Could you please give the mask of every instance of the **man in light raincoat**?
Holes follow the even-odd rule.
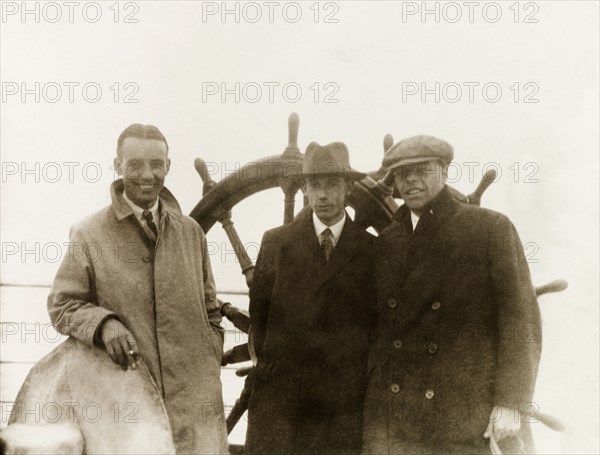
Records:
[[[111,359],[125,370],[136,369],[136,361],[143,359],[165,404],[177,453],[226,453],[228,449],[220,377],[220,365],[223,343],[223,333],[219,324],[221,319],[204,233],[196,222],[183,214],[173,195],[163,186],[170,164],[166,139],[155,126],[135,124],[125,129],[118,139],[115,167],[122,178],[111,185],[112,204],[71,228],[69,255],[65,257],[58,271],[48,299],[48,308],[51,320],[60,333],[71,336],[91,346],[106,350]]]

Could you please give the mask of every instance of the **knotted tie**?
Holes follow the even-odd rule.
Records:
[[[158,230],[156,225],[153,220],[153,216],[151,211],[149,210],[144,210],[142,214],[145,220],[148,227],[152,232],[154,235],[154,239],[155,241],[158,236]]]
[[[333,242],[333,235],[330,229],[326,228],[320,235],[321,239],[321,248],[325,251],[326,260],[329,261],[330,255],[334,247]]]

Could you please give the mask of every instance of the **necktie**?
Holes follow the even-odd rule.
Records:
[[[154,235],[154,239],[155,241],[158,235],[158,230],[156,225],[153,220],[153,216],[151,211],[149,210],[144,210],[143,214],[142,214],[145,220],[148,227],[152,232]]]
[[[330,229],[326,228],[320,235],[321,239],[321,248],[325,251],[326,260],[329,261],[330,255],[334,247],[333,242],[333,238],[332,240],[333,235]]]

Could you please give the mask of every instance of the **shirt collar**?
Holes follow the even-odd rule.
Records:
[[[411,220],[413,229],[413,231],[415,230],[420,218],[420,216],[419,216],[412,211],[410,211]]]
[[[122,194],[124,199],[131,208],[133,210],[134,214],[139,221],[143,221],[143,215],[144,209],[140,207],[128,198],[124,190]],[[158,221],[159,219],[159,202],[160,198],[157,198],[155,204],[149,209],[153,216],[153,220]]]
[[[438,225],[446,220],[462,206],[465,202],[461,202],[462,199],[458,198],[456,190],[452,190],[446,185],[442,191],[428,204],[423,209],[418,223],[429,225],[433,221]],[[400,208],[394,215],[395,222],[404,223],[405,228],[414,230],[412,220],[412,212],[405,203]]]
[[[333,240],[334,246],[339,239],[345,223],[346,219],[346,214],[344,210],[344,214],[340,221],[331,226],[326,225],[318,218],[314,212],[312,215],[313,223],[316,235],[319,237],[325,229],[330,229],[333,235]]]

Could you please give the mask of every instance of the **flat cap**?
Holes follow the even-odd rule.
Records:
[[[453,147],[447,142],[432,136],[423,135],[419,135],[404,139],[391,147],[385,154],[382,164],[385,169],[392,169],[405,165],[434,160],[439,160],[445,164],[449,164],[453,160],[454,152]]]

